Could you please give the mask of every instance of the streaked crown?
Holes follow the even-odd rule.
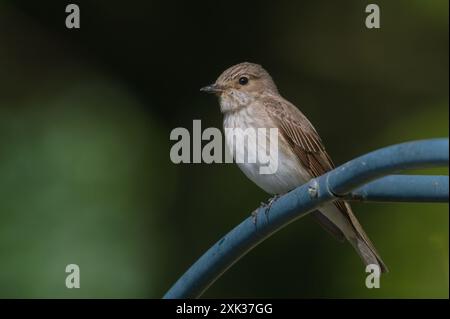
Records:
[[[216,84],[225,88],[231,88],[244,91],[269,91],[274,93],[278,93],[277,87],[269,73],[260,65],[248,62],[244,62],[235,65],[227,69],[220,75],[216,81]]]

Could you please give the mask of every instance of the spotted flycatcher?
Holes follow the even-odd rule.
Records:
[[[327,153],[316,130],[302,112],[279,94],[277,87],[268,72],[259,65],[245,62],[230,67],[221,74],[214,84],[204,87],[202,91],[215,94],[219,97],[220,107],[224,117],[225,136],[228,149],[233,154],[234,136],[227,136],[227,128],[240,128],[241,132],[246,129],[278,128],[278,168],[274,174],[261,174],[259,169],[262,164],[257,161],[253,163],[237,163],[244,174],[261,188],[272,195],[280,195],[286,193],[316,177],[320,176],[334,168],[333,162]],[[323,227],[342,241],[345,237],[356,250],[365,264],[377,264],[382,272],[387,272],[387,268],[352,211],[351,207],[347,202],[339,200],[332,203],[325,204],[312,214]],[[267,152],[266,141],[257,140],[256,148],[258,152]]]

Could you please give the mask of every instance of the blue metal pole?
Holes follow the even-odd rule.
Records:
[[[330,191],[337,195],[343,195],[356,188],[374,179],[406,169],[433,167],[447,165],[448,163],[449,150],[448,139],[431,139],[404,143],[386,147],[359,157],[342,165],[337,168],[329,175],[328,186]]]
[[[400,144],[381,149],[355,159],[299,187],[275,201],[271,207],[270,212],[266,214],[265,209],[259,209],[256,214],[256,218],[250,216],[232,230],[201,256],[173,286],[165,295],[164,298],[192,298],[199,297],[217,278],[250,250],[272,234],[288,224],[314,210],[321,204],[343,197],[358,187],[390,173],[403,169],[448,165],[448,152],[449,146],[448,139],[432,139],[434,140],[419,141]],[[383,184],[374,184],[373,188],[382,187]],[[448,193],[448,179],[446,187]],[[366,198],[372,198],[368,194]]]
[[[353,191],[345,196],[345,200],[353,201],[376,202],[448,202],[449,198],[449,176],[443,176],[408,175],[389,175],[369,183]]]

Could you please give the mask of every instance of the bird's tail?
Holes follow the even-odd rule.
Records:
[[[355,231],[353,236],[346,237],[355,249],[365,264],[365,265],[374,264],[378,265],[382,273],[386,273],[389,271],[387,267],[376,250],[374,246],[366,234],[361,225],[354,215],[349,205],[346,203],[347,208],[352,225]]]
[[[388,272],[388,268],[384,263],[356,217],[353,213],[349,204],[341,201],[338,204],[334,203],[330,203],[323,206],[318,214],[322,214],[327,218],[316,218],[320,223],[323,226],[339,239],[343,239],[345,237],[351,244],[366,265],[375,264],[379,266],[381,272]],[[314,216],[318,217],[316,213]]]
[[[357,252],[365,264],[365,265],[374,264],[378,265],[382,273],[385,273],[389,271],[387,267],[382,260],[379,255],[374,249],[373,245],[367,242],[362,238],[358,237],[355,239],[348,239]]]

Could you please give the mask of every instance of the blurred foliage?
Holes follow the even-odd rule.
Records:
[[[381,30],[367,30],[364,25],[366,3],[358,1],[205,2],[171,2],[139,1],[129,4],[100,1],[75,1],[81,7],[81,30],[65,29],[65,1],[3,1],[0,9],[0,297],[126,297],[160,297],[201,253],[250,213],[267,195],[248,180],[235,165],[171,164],[169,132],[177,126],[192,128],[192,119],[201,119],[203,127],[222,127],[217,101],[198,93],[200,87],[211,82],[229,65],[246,60],[263,64],[274,77],[283,95],[301,108],[317,128],[337,164],[377,148],[408,140],[448,136],[448,1],[377,1],[381,9]],[[381,281],[381,289],[366,289],[364,268],[351,246],[335,241],[308,217],[293,223],[250,252],[207,291],[204,297],[304,297],[449,298],[448,204],[354,204],[356,213],[391,270]],[[75,263],[81,267],[81,290],[65,288],[65,265]],[[448,175],[447,168],[433,171]]]

